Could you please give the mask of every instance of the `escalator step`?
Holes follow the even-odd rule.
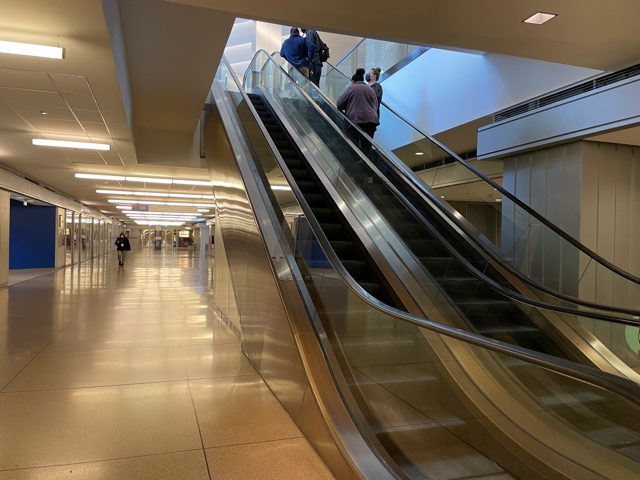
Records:
[[[377,283],[369,282],[358,282],[361,287],[371,295],[375,297],[377,297],[381,290],[381,286]]]
[[[291,169],[300,167],[302,165],[302,161],[298,158],[283,158],[287,166]]]
[[[295,150],[291,148],[291,144],[290,144],[285,148],[278,148],[278,150],[283,158],[297,158],[298,154]]]
[[[316,183],[313,181],[300,181],[298,182],[297,183],[299,188],[303,193],[308,192],[315,192],[316,190]]]
[[[315,193],[306,193],[304,196],[305,199],[310,206],[318,205],[322,205],[326,204],[325,197],[324,195]]]
[[[434,422],[420,424],[415,424],[386,428],[375,434],[393,458],[398,462],[401,468],[414,471],[415,478],[427,476],[430,478],[463,480],[480,479],[486,480],[513,479],[501,467],[485,456],[480,453],[459,437],[464,436],[454,432],[463,431],[471,427],[463,425],[444,425]],[[412,464],[408,463],[407,458],[412,458]]]
[[[289,151],[289,150],[293,151],[292,145],[290,141],[286,140],[275,140],[273,134],[272,136],[272,140],[273,140],[276,147],[279,151]]]
[[[344,253],[350,250],[353,246],[353,242],[352,242],[348,240],[330,240],[330,244],[331,244],[334,251],[340,256],[340,254]]]
[[[313,207],[311,209],[314,215],[318,220],[330,218],[332,217],[334,213],[332,209],[331,208]]]
[[[404,241],[411,250],[419,257],[434,257],[444,253],[443,249],[439,242],[435,240],[431,239],[405,239]]]
[[[513,324],[511,325],[497,325],[477,328],[478,333],[488,336],[499,334],[513,334],[532,333],[536,333],[540,332],[538,328],[522,325]]]
[[[295,169],[290,168],[290,172],[294,178],[294,179],[298,180],[302,180],[306,179],[310,176],[308,171],[307,170]]]
[[[367,263],[363,261],[357,260],[343,260],[342,263],[346,269],[351,275],[352,277],[356,277],[366,271]]]

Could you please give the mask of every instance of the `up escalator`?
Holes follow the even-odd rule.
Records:
[[[489,284],[472,272],[490,270],[485,259],[473,258],[474,266],[417,212],[401,201],[397,189],[355,154],[348,143],[267,58],[251,65],[250,72],[262,72],[266,90],[247,85],[252,93],[227,92],[230,116],[251,102],[253,115],[238,114],[243,126],[228,124],[224,128],[255,132],[254,121],[265,137],[239,136],[236,157],[255,162],[261,181],[288,179],[294,197],[281,200],[270,198],[275,218],[295,204],[302,210],[314,233],[310,238],[287,241],[288,233],[278,233],[283,249],[293,248],[290,274],[282,274],[282,265],[273,266],[280,278],[302,279],[297,289],[310,303],[307,308],[319,322],[313,324],[335,383],[346,388],[340,395],[359,431],[384,468],[379,478],[477,479],[636,478],[640,475],[640,410],[637,385],[591,367],[582,352],[549,324],[559,313],[518,302],[499,290],[507,280],[493,272],[495,281]],[[254,348],[255,320],[251,316],[246,351],[265,379],[273,381],[274,391],[291,379],[275,379],[260,353],[267,348],[261,343]],[[389,258],[404,248],[393,241],[398,237],[424,268],[399,270],[401,263],[411,266],[411,258]],[[415,315],[428,303],[443,322],[450,320],[458,329]],[[319,266],[308,259],[309,244],[322,247],[327,265]],[[390,238],[376,238],[398,249],[378,251],[369,239],[376,231],[387,232]],[[403,290],[414,279],[428,282],[424,292]],[[265,142],[272,145],[275,162],[264,159]],[[348,209],[352,193],[364,205]],[[287,222],[257,222],[277,229]],[[228,74],[218,84],[228,86],[234,77]],[[283,302],[289,302],[286,288],[279,292]],[[282,338],[266,335],[282,348]],[[331,412],[325,409],[324,421],[331,423]],[[334,434],[335,443],[351,441]],[[330,158],[343,165],[320,163]],[[399,269],[389,269],[381,257]],[[291,400],[285,395],[282,400],[286,406]],[[221,214],[221,232],[226,218]]]
[[[368,293],[390,305],[397,305],[383,281],[372,268],[372,262],[366,256],[366,252],[324,188],[314,175],[308,164],[262,97],[258,94],[248,93],[251,102],[284,161],[297,185],[334,250],[349,273]]]

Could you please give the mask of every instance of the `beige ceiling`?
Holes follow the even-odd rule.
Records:
[[[520,56],[605,70],[626,66],[640,61],[640,44],[637,40],[637,20],[640,16],[640,3],[636,0],[568,0],[558,1],[505,0],[481,1],[401,0],[376,3],[375,9],[360,1],[326,0],[322,2],[233,0],[3,0],[0,10],[0,40],[63,46],[67,50],[64,61],[0,54],[0,163],[20,172],[90,206],[116,214],[116,210],[106,202],[106,196],[95,193],[96,188],[121,189],[145,189],[156,192],[211,194],[210,188],[80,180],[73,178],[76,172],[170,177],[208,181],[209,173],[194,147],[194,134],[209,87],[236,16],[284,24],[308,25],[326,31],[429,45],[440,45]],[[95,153],[31,146],[31,138],[51,138],[110,143],[112,151]],[[560,14],[543,28],[524,24],[520,21],[537,10]]]

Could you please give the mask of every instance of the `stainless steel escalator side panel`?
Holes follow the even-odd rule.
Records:
[[[260,188],[254,181],[248,159],[250,152],[234,151],[243,143],[241,138],[229,138],[235,134],[232,128],[225,129],[223,123],[210,117],[205,127],[207,150],[207,162],[212,173],[221,235],[228,260],[234,295],[242,328],[242,341],[247,355],[307,438],[339,478],[395,478],[372,452],[353,423],[336,388],[312,329],[308,312],[302,303],[296,282],[289,279],[290,275],[282,275],[282,265],[275,266],[273,260],[284,254],[280,236],[274,229],[279,223],[267,206],[256,201],[249,201],[247,190]],[[221,109],[209,112],[209,116],[225,115],[223,102],[217,101]]]

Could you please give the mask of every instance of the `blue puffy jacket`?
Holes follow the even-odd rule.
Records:
[[[310,58],[312,60],[315,52],[315,46],[310,42],[298,34],[292,34],[289,38],[284,41],[280,51],[280,55],[296,68],[306,67],[307,68],[311,68]]]

